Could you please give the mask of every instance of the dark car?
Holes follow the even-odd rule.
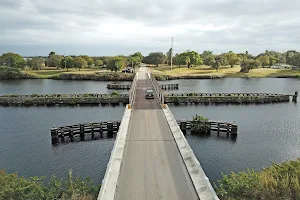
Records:
[[[128,67],[128,68],[122,70],[123,73],[133,73],[135,71],[133,69]]]
[[[146,92],[146,99],[154,99],[154,94],[153,90],[149,89],[147,89]]]

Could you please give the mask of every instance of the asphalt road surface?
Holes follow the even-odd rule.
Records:
[[[160,199],[167,200],[188,200],[199,199],[193,185],[175,142],[169,127],[156,99],[145,99],[145,90],[152,87],[147,75],[146,76],[147,69],[141,66],[139,73],[136,96],[133,107],[129,129],[128,138],[126,146],[125,155],[122,165],[116,192],[115,199],[122,200],[156,200]]]

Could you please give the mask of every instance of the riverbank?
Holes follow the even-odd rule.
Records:
[[[215,70],[208,66],[198,66],[189,68],[185,66],[179,67],[174,65],[172,70],[170,70],[170,66],[163,65],[155,68],[151,68],[151,70],[157,80],[163,80],[186,79],[204,79],[227,78],[300,78],[300,70],[282,69],[260,68],[251,70],[249,73],[240,73],[240,66],[235,66],[232,68],[229,66],[221,67],[220,70]]]
[[[19,79],[36,79],[37,77],[31,74],[26,73],[19,70],[15,68],[6,67],[4,66],[0,66],[0,80],[4,80]]]
[[[68,71],[61,69],[57,69],[35,70],[19,70],[19,69],[2,66],[0,66],[0,80],[4,80],[25,79],[43,79],[66,80],[83,80],[106,81],[132,81],[134,77],[134,73],[130,73],[112,72],[107,70],[91,69],[83,69],[79,72],[78,69],[69,69]]]
[[[46,184],[43,177],[32,177],[28,178],[20,177],[16,174],[7,174],[4,170],[0,170],[0,199],[60,199],[65,200],[69,199],[86,200],[92,200],[97,199],[98,193],[100,189],[100,185],[96,185],[88,179],[84,180],[77,178],[73,178],[71,170],[69,172],[67,180],[63,180],[59,178],[53,177]]]
[[[223,179],[219,181],[219,186],[215,186],[218,195],[220,199],[225,200],[262,200],[260,199],[268,200],[279,199],[292,200],[296,200],[300,199],[300,160],[285,162],[281,164],[273,164],[272,166],[262,170],[261,172],[254,172],[254,170],[250,170],[243,172],[237,173],[232,173],[228,176],[229,175],[223,175]]]

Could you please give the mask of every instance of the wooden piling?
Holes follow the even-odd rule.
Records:
[[[297,102],[298,92],[299,91],[296,91],[292,98],[293,103],[294,102]]]
[[[92,139],[94,140],[94,125],[92,125],[91,128]]]
[[[184,133],[185,135],[186,131],[187,126],[186,128],[187,123],[186,120],[183,120],[181,123],[181,127],[180,127],[183,133]]]
[[[70,131],[69,135],[71,142],[74,142],[74,135],[73,131]]]
[[[84,136],[84,125],[82,124],[80,124],[80,140],[83,141],[84,141],[85,137]]]
[[[56,128],[52,128],[51,131],[52,144],[54,144],[58,143],[59,140],[58,135],[58,129]]]
[[[231,127],[231,133],[233,136],[237,136],[237,132],[238,128],[236,124],[232,124]]]

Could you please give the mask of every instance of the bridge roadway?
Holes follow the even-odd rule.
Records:
[[[134,101],[133,108],[129,125],[128,137],[122,165],[120,170],[120,174],[115,195],[115,199],[122,200],[155,200],[159,199],[168,200],[188,200],[199,199],[197,194],[177,146],[165,117],[161,109],[157,99],[145,100],[145,88],[152,88],[151,82],[147,75],[147,69],[144,67],[140,67],[137,85],[136,96]]]

